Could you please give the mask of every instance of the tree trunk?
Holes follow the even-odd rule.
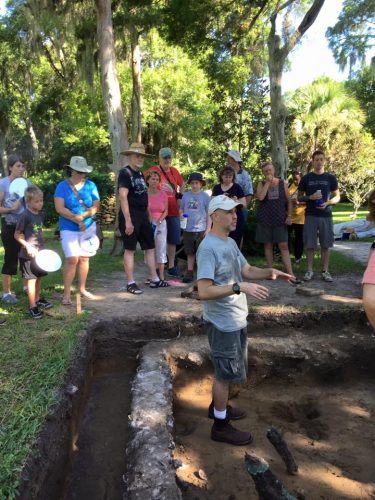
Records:
[[[271,144],[271,151],[272,161],[275,168],[276,174],[285,179],[286,177],[289,164],[285,141],[285,123],[287,111],[282,94],[281,84],[282,80],[282,71],[284,63],[284,58],[278,46],[279,40],[277,36],[272,37],[270,36],[268,41],[269,59],[268,63],[270,84],[270,93],[271,115],[270,122]]]
[[[101,83],[104,103],[107,114],[109,131],[112,153],[112,163],[111,168],[115,172],[117,181],[117,175],[119,171],[126,163],[126,157],[120,153],[128,148],[128,134],[122,108],[120,88],[116,66],[116,59],[112,20],[111,5],[111,0],[96,0],[97,16],[97,30],[99,46],[99,54],[101,74]],[[121,253],[123,245],[119,231],[118,232],[117,216],[114,238],[114,245],[111,253],[117,255]],[[115,188],[116,198],[118,198],[116,186]]]
[[[26,121],[27,124],[27,128],[31,143],[31,148],[33,164],[32,167],[33,172],[35,173],[38,160],[39,160],[39,147],[38,142],[33,125],[33,124],[30,118],[29,117]]]
[[[132,73],[132,142],[142,142],[141,112],[141,55],[139,43],[139,32],[133,23],[129,27],[131,38],[131,51]]]
[[[270,17],[271,25],[267,43],[268,47],[268,60],[270,84],[271,118],[270,122],[272,159],[277,175],[283,178],[286,178],[289,162],[285,142],[285,124],[287,112],[282,95],[282,75],[285,62],[289,54],[294,48],[304,34],[311,26],[315,21],[323,5],[325,0],[314,0],[297,28],[291,33],[284,36],[284,43],[281,47],[281,40],[276,31],[276,22],[278,14],[284,9],[290,9],[293,4],[298,2],[294,0],[287,0],[281,4],[278,2],[276,8]]]
[[[0,149],[1,169],[1,173],[2,177],[6,176],[7,175],[6,168],[7,163],[6,144],[6,140],[5,133],[3,133],[0,129]]]

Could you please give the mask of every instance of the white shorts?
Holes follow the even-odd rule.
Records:
[[[154,236],[155,245],[156,263],[158,264],[167,262],[166,248],[167,244],[167,225],[166,220],[162,220],[161,224],[157,224],[157,227]]]
[[[60,239],[62,247],[65,257],[81,257],[79,256],[88,257],[93,255],[89,254],[82,249],[80,245],[82,240],[92,236],[96,235],[96,223],[94,222],[85,232],[77,231],[61,230],[60,235]]]

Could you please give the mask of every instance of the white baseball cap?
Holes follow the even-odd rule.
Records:
[[[219,195],[212,198],[209,204],[208,211],[209,215],[211,215],[218,209],[227,210],[231,210],[236,207],[238,206],[242,206],[242,204],[233,200],[226,195]]]
[[[229,150],[228,152],[227,150],[227,155],[231,157],[235,161],[238,163],[243,161],[240,155],[239,151],[235,150]]]

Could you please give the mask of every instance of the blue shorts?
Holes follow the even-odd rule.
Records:
[[[215,379],[219,381],[237,383],[245,383],[247,379],[248,368],[247,329],[245,328],[229,332],[225,332],[218,330],[211,322],[204,322],[204,332],[208,335],[208,339],[211,351],[211,356],[214,367]]]
[[[181,237],[180,218],[177,216],[168,216],[166,217],[167,227],[167,243],[175,245],[179,245],[181,241]]]

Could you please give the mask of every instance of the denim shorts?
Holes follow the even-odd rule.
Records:
[[[208,335],[208,339],[211,351],[211,357],[214,367],[215,379],[225,382],[241,383],[245,383],[247,379],[248,368],[247,333],[246,328],[229,332],[225,332],[218,330],[211,322],[204,322],[204,332]]]
[[[175,245],[179,245],[181,241],[181,235],[180,220],[179,216],[168,216],[166,217],[167,225],[167,243]]]

